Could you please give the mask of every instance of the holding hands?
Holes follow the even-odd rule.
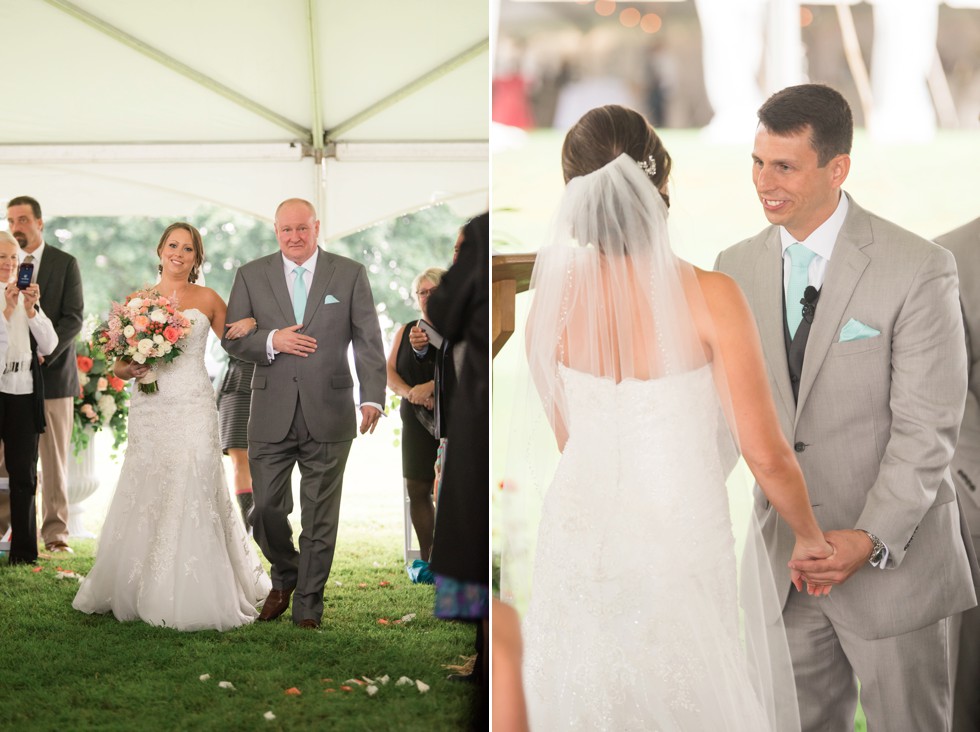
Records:
[[[831,589],[831,583],[826,583],[803,571],[799,566],[812,562],[830,561],[835,558],[837,550],[835,546],[822,536],[817,540],[804,540],[798,537],[789,564],[791,571],[791,579],[798,592],[802,590],[805,581],[808,594],[816,596],[827,596]]]
[[[809,594],[828,594],[832,585],[841,584],[867,563],[872,553],[873,548],[871,540],[863,531],[851,529],[849,530],[833,530],[825,533],[826,539],[835,550],[829,555],[808,557],[794,553],[789,565],[794,577],[799,576],[808,583],[808,588],[815,586],[818,591],[826,587],[826,592],[813,592]]]

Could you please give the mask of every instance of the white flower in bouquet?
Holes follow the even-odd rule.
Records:
[[[159,323],[166,323],[168,320],[168,315],[166,311],[159,309],[154,309],[149,314],[149,319],[154,322]]]
[[[173,349],[173,345],[169,342],[165,342],[162,346],[163,351],[164,355],[168,354]]]
[[[99,398],[97,404],[102,416],[102,423],[107,424],[117,409],[115,399],[110,394],[106,394]]]
[[[145,356],[150,355],[154,348],[154,344],[151,338],[143,338],[138,342],[137,347],[137,351]]]
[[[126,325],[123,329],[123,334],[126,338],[130,338],[134,336],[137,330],[131,325]]]
[[[133,298],[127,303],[128,307],[132,310],[137,311],[142,307],[143,303],[143,298]]]
[[[157,345],[164,343],[165,341],[164,337],[160,334],[154,334],[153,339],[154,343],[159,344]]]
[[[136,363],[142,364],[146,362],[147,356],[137,351],[137,352],[133,353],[131,357],[132,361]]]
[[[107,378],[103,377],[99,377],[96,387],[97,391],[105,392],[108,387],[108,382]],[[86,380],[84,385],[88,383],[88,378],[86,375]]]
[[[89,383],[90,377],[83,372],[79,371],[78,374],[79,382],[81,387],[85,386]]]

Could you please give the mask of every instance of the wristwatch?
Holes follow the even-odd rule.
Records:
[[[885,550],[885,545],[879,538],[870,532],[862,529],[863,532],[868,536],[872,543],[872,552],[869,558],[869,563],[873,566],[878,566],[884,556]]]

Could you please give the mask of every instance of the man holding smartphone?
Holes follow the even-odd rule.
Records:
[[[41,473],[42,514],[41,537],[48,552],[73,552],[68,544],[68,505],[66,472],[73,421],[73,400],[79,389],[76,361],[75,339],[81,329],[83,317],[83,296],[79,265],[74,257],[44,242],[43,235],[44,224],[40,204],[28,195],[10,199],[7,205],[7,221],[9,230],[19,244],[21,264],[33,264],[32,281],[40,287],[40,306],[53,323],[58,336],[58,344],[54,351],[42,360],[41,369],[44,387],[46,430],[40,437],[39,450]],[[22,274],[26,279],[28,268],[18,271],[18,287]]]

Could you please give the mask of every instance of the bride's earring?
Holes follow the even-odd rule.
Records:
[[[158,264],[158,272],[161,276],[163,271],[162,264],[162,262],[161,264]]]
[[[189,283],[195,283],[198,278],[198,267],[194,266],[191,270],[188,279]]]

